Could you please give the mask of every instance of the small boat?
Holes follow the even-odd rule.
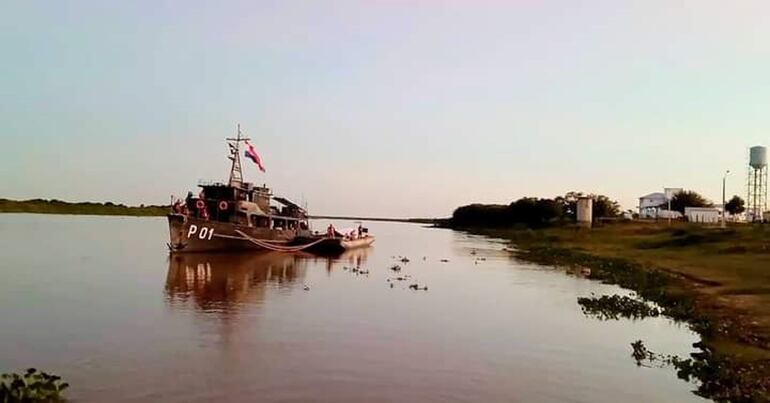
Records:
[[[228,183],[198,183],[201,190],[197,198],[190,191],[185,200],[178,200],[172,203],[171,212],[167,215],[170,239],[167,245],[171,253],[239,251],[237,250],[268,250],[282,252],[295,252],[304,250],[322,252],[334,252],[369,245],[375,240],[360,225],[356,233],[342,233],[335,231],[320,234],[311,230],[307,210],[283,197],[274,197],[267,185],[257,186],[243,180],[240,155],[241,143],[245,143],[248,148],[245,155],[253,160],[262,170],[261,161],[249,143],[250,139],[242,136],[239,125],[237,137],[227,139],[230,151],[231,168]]]
[[[357,248],[366,247],[370,246],[375,240],[373,236],[368,236],[368,235],[362,238],[350,240],[344,240],[344,239],[340,241],[340,245],[346,250]]]
[[[338,230],[331,225],[327,228],[327,232],[322,240],[308,250],[323,253],[339,253],[353,249],[367,247],[374,243],[375,237],[369,234],[369,230],[361,225],[354,229],[348,229]],[[313,238],[304,239],[299,237],[296,242],[301,243],[313,242]]]

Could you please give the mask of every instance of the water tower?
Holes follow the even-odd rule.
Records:
[[[748,182],[747,215],[748,220],[753,221],[762,221],[763,213],[767,208],[767,193],[768,177],[767,154],[767,148],[763,146],[755,146],[750,148],[749,159]]]

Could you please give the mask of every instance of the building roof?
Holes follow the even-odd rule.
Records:
[[[666,197],[664,193],[660,192],[654,192],[640,197],[640,199],[666,199]]]

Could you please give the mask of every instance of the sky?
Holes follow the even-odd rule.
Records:
[[[168,203],[170,195],[183,196],[201,180],[226,180],[229,169],[225,137],[234,135],[238,122],[262,157],[267,173],[244,161],[246,180],[270,185],[276,193],[307,204],[312,214],[406,217],[446,217],[459,205],[475,202],[506,203],[523,196],[552,197],[571,191],[606,194],[630,210],[642,195],[674,186],[694,190],[719,203],[723,173],[728,169],[727,194],[745,195],[749,146],[770,144],[770,3],[766,1],[651,0],[635,1],[291,1],[3,1],[0,7],[0,198],[50,198],[140,204]]]

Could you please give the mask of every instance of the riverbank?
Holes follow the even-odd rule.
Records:
[[[54,199],[50,200],[39,199],[25,200],[18,200],[0,199],[0,213],[17,213],[50,214],[91,215],[124,216],[163,216],[167,214],[169,210],[168,206],[149,205],[129,206],[107,202],[103,203],[93,202],[79,202],[75,203],[62,201]]]
[[[766,401],[770,398],[770,229],[766,226],[734,225],[725,230],[679,223],[669,226],[664,222],[633,222],[607,225],[589,230],[572,227],[559,227],[536,230],[518,229],[465,229],[471,232],[507,239],[516,247],[516,253],[521,259],[562,266],[575,266],[589,269],[591,278],[620,285],[633,290],[643,299],[654,302],[662,307],[665,315],[687,323],[703,337],[702,353],[695,362],[697,370],[689,372],[702,382],[698,392],[713,399]]]

